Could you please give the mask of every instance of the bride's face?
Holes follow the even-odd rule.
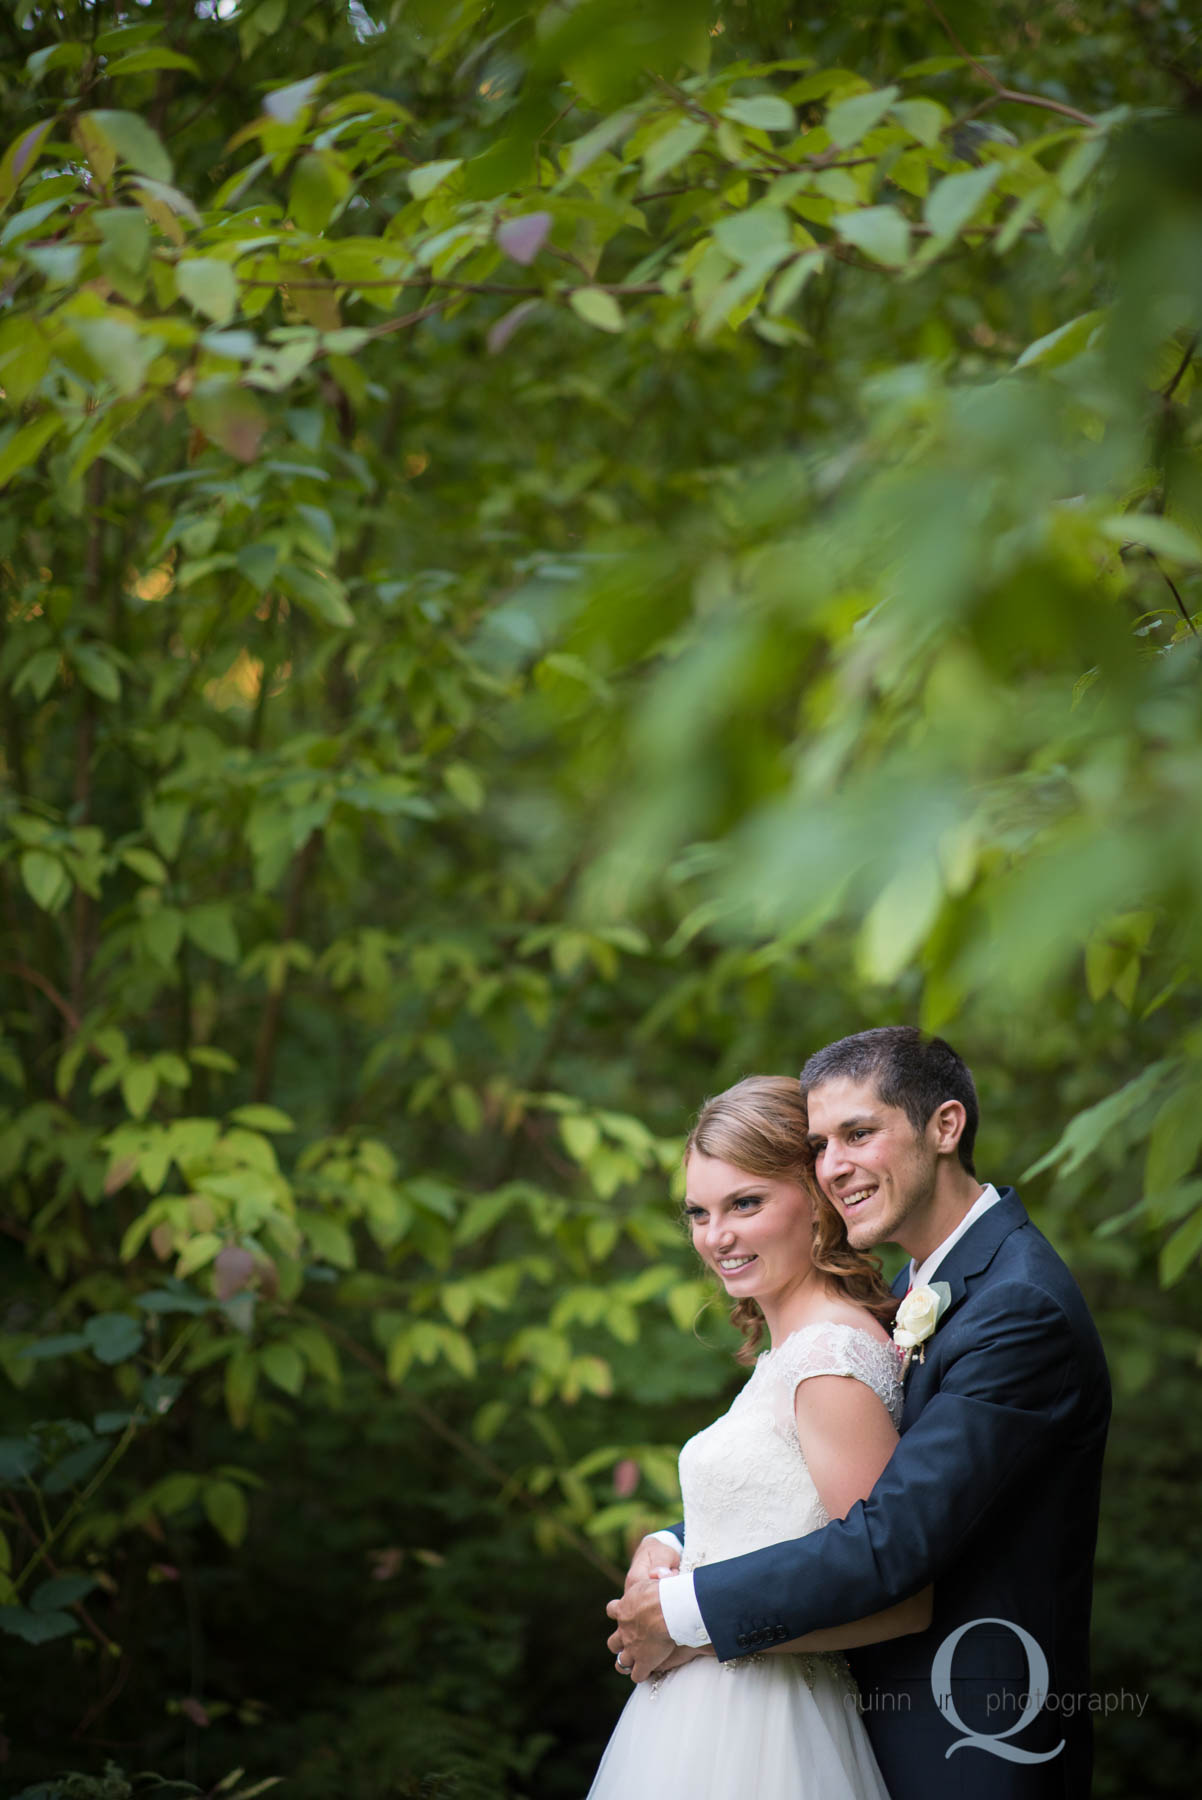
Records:
[[[695,1248],[703,1261],[717,1273],[731,1299],[754,1298],[762,1304],[783,1301],[802,1284],[811,1271],[812,1207],[808,1194],[798,1181],[754,1176],[732,1164],[694,1151],[686,1164],[686,1212]]]

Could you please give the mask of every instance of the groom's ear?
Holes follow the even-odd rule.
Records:
[[[937,1153],[951,1155],[955,1153],[967,1121],[966,1109],[959,1100],[950,1099],[941,1103],[932,1114],[928,1122],[927,1135]]]

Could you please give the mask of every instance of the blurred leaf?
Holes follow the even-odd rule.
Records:
[[[624,330],[625,322],[620,306],[611,294],[597,288],[581,287],[572,289],[569,295],[569,303],[574,311],[587,323],[605,332],[618,333]]]

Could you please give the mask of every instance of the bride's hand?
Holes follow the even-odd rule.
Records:
[[[662,1675],[700,1657],[715,1655],[712,1646],[697,1648],[677,1646],[659,1667],[653,1672],[657,1675]]]

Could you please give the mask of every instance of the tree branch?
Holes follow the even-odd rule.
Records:
[[[1199,333],[1194,333],[1189,340],[1180,362],[1172,377],[1162,392],[1162,399],[1166,405],[1171,404],[1176,390],[1191,364],[1199,343]]]
[[[383,1363],[346,1331],[310,1308],[294,1304],[287,1310],[312,1321],[324,1332],[341,1343],[350,1355],[377,1376],[428,1429],[454,1447],[462,1457],[504,1489],[512,1487],[513,1477],[482,1450],[445,1421],[440,1414],[407,1389],[397,1390],[390,1383]],[[520,1491],[519,1497],[531,1510],[542,1515],[559,1536],[591,1564],[621,1586],[625,1574],[592,1547],[585,1538],[553,1514],[546,1512],[533,1495]]]
[[[254,1102],[263,1102],[268,1098],[273,1080],[275,1055],[286,985],[286,980],[273,992],[269,993],[263,1014],[255,1055],[253,1093]],[[281,929],[281,941],[287,942],[296,936],[305,888],[321,842],[320,832],[313,831],[295,857]]]
[[[1191,634],[1197,637],[1199,633],[1177,587],[1160,562],[1154,551],[1148,549],[1147,555],[1170,590],[1182,618]]]
[[[8,973],[39,989],[51,1002],[64,1018],[73,1034],[77,1034],[81,1027],[81,1018],[48,979],[37,970],[22,962],[7,962],[0,965],[0,973]]]
[[[1070,106],[1046,97],[1013,90],[1005,86],[993,72],[970,52],[958,36],[935,0],[924,1],[954,47],[976,73],[994,89],[994,103],[1003,101],[1030,106],[1050,111],[1092,128],[1097,123],[1093,117]]]

